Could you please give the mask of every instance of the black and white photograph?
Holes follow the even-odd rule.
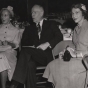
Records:
[[[0,88],[88,88],[88,0],[0,0]]]

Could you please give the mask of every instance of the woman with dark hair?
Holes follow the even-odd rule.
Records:
[[[19,46],[20,39],[19,34],[19,30],[13,26],[11,22],[13,17],[14,17],[13,8],[10,6],[6,7],[8,8],[3,8],[0,13],[1,13],[1,18],[2,24],[0,26],[0,73],[1,79],[0,77],[1,81],[1,84],[2,88],[6,88],[6,84],[7,78],[8,76],[9,81],[11,81],[15,68],[17,59],[16,57],[17,53],[15,49],[17,49]]]
[[[49,63],[43,75],[43,77],[47,78],[49,82],[52,82],[55,86],[55,88],[84,88],[85,84],[86,74],[86,70],[83,64],[82,65],[82,60],[84,55],[88,54],[88,28],[87,13],[86,6],[83,4],[76,4],[74,5],[73,5],[71,10],[72,12],[72,17],[75,23],[77,23],[77,25],[74,30],[73,35],[72,44],[68,43],[67,43],[66,47],[63,51],[63,58],[66,54],[65,51],[68,51],[69,52],[71,56],[69,61],[66,61],[64,58],[62,59],[59,58]],[[63,45],[64,42],[62,42],[62,46]],[[63,46],[60,47],[65,47]]]
[[[73,31],[77,24],[73,21],[72,17],[71,19],[67,19],[62,25],[59,25],[59,27],[61,31],[61,32],[63,35],[63,40],[72,40]]]

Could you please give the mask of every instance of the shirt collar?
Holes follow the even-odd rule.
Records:
[[[42,28],[43,20],[45,19],[43,19],[39,22],[35,24],[37,25],[39,23]]]
[[[43,22],[43,18],[40,22],[40,26],[42,27]]]

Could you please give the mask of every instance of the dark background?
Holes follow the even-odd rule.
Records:
[[[88,0],[0,0],[0,9],[3,8],[4,8],[10,5],[11,6],[13,6],[15,14],[20,17],[20,21],[25,21],[30,19],[31,9],[32,6],[36,3],[40,3],[44,5],[46,14],[54,13],[69,12],[72,4],[76,3],[80,3],[78,2],[85,4],[87,7],[88,5]]]

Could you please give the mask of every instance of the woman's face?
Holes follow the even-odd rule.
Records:
[[[8,24],[10,21],[10,14],[7,10],[3,10],[1,14],[1,20],[3,24]]]
[[[81,10],[78,8],[73,8],[72,11],[72,17],[75,23],[80,23],[84,17]]]

